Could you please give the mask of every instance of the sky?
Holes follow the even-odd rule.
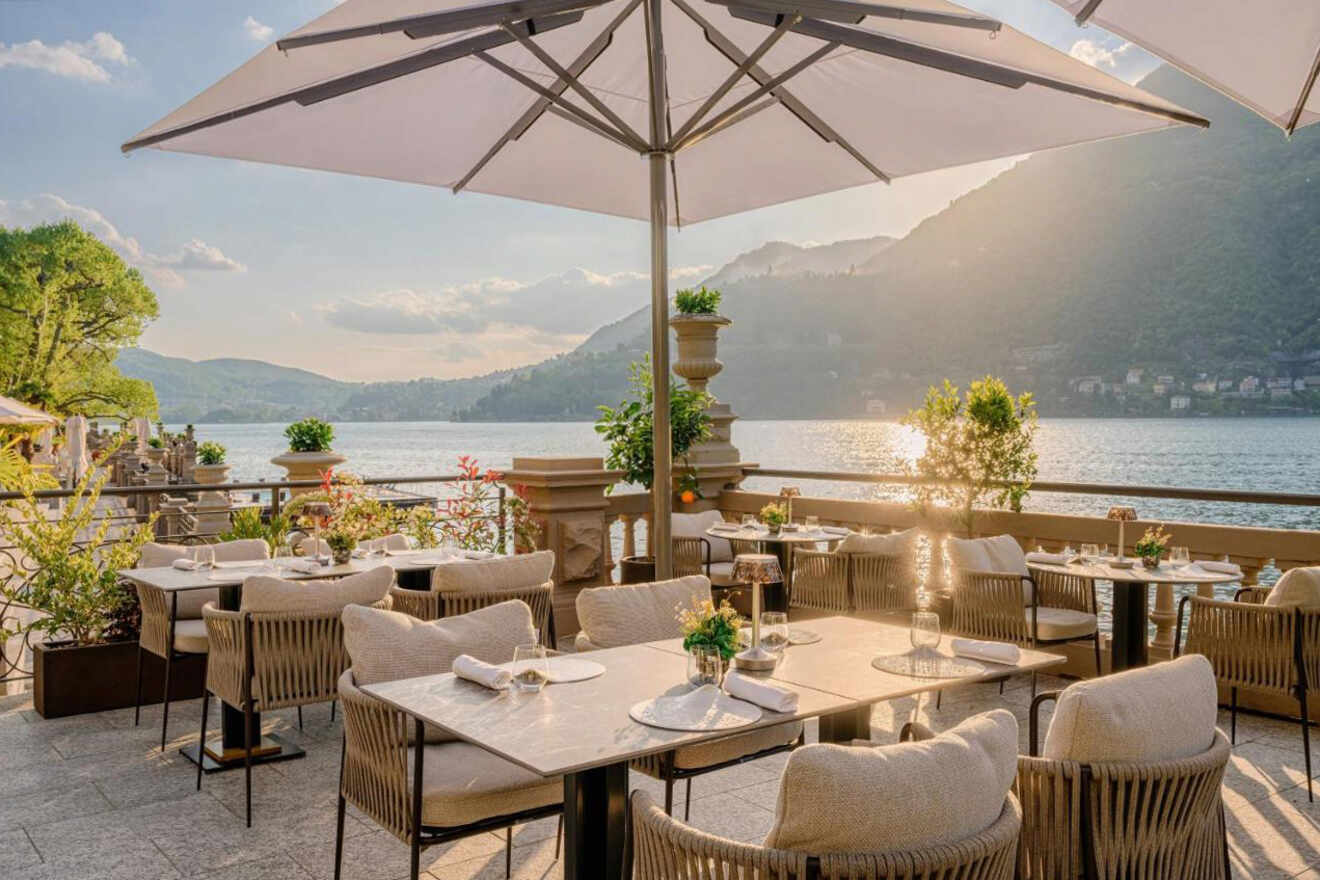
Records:
[[[649,240],[645,224],[501,198],[364,178],[148,150],[121,156],[119,144],[214,83],[273,40],[325,12],[332,0],[277,0],[203,3],[148,0],[0,0],[0,226],[28,226],[69,217],[94,233],[142,271],[160,301],[160,318],[144,334],[142,346],[166,355],[193,358],[252,357],[352,381],[468,376],[533,363],[576,346],[592,331],[635,310],[648,300]],[[898,236],[1013,163],[1005,159],[812,198],[691,226],[670,236],[671,288],[696,283],[733,257],[773,239],[806,245],[881,235]],[[1096,28],[1077,29],[1067,15],[1045,0],[969,0],[965,3],[1124,79],[1135,81],[1157,65],[1148,54]]]

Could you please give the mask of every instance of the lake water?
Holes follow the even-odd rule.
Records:
[[[1320,418],[1281,419],[1170,419],[1166,420],[1042,419],[1037,438],[1040,480],[1320,493]],[[334,448],[349,458],[346,468],[368,477],[453,473],[458,455],[474,455],[481,465],[505,469],[516,455],[604,455],[604,448],[590,423],[507,423],[393,422],[337,424]],[[898,473],[903,461],[920,453],[920,439],[892,421],[737,421],[732,436],[745,461],[768,467],[876,473]],[[1142,498],[1130,501],[1145,518],[1320,529],[1320,508],[1227,504]],[[282,424],[197,425],[198,440],[215,440],[228,447],[232,478],[246,480],[283,476],[268,460],[286,447]],[[1096,515],[1116,500],[1098,496],[1071,496],[1037,492],[1027,498],[1025,509]],[[854,498],[893,497],[897,487],[794,480],[807,495]],[[744,485],[750,489],[778,489],[781,478],[751,478]]]

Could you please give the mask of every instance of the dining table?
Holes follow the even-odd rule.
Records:
[[[1051,668],[1066,661],[1061,655],[1022,649],[1015,664],[969,663],[949,678],[928,678],[882,671],[871,664],[878,655],[902,655],[912,650],[909,627],[832,616],[807,621],[818,641],[787,647],[775,669],[758,677],[792,689],[799,696],[795,711],[782,713],[763,709],[760,719],[736,730],[680,731],[647,726],[631,719],[629,708],[648,699],[687,692],[687,658],[677,638],[589,652],[606,669],[602,675],[585,681],[549,684],[536,694],[492,690],[448,673],[365,685],[361,689],[411,717],[415,724],[429,724],[545,778],[562,777],[564,796],[564,877],[568,880],[618,880],[629,875],[625,843],[629,763],[636,759],[772,725],[819,718],[820,741],[845,743],[870,736],[870,708],[874,703],[938,691],[949,687]],[[948,641],[935,650],[947,657],[953,656]]]
[[[1110,672],[1115,672],[1147,665],[1149,660],[1147,623],[1148,617],[1149,588],[1154,585],[1170,589],[1177,584],[1212,585],[1241,581],[1242,572],[1219,572],[1201,568],[1195,563],[1178,566],[1164,560],[1155,568],[1146,567],[1138,560],[1128,559],[1115,566],[1113,559],[1084,560],[1078,559],[1058,563],[1033,561],[1029,558],[1027,564],[1028,570],[1058,574],[1095,580],[1110,580],[1113,585],[1111,604],[1112,611]]]
[[[734,523],[721,523],[706,529],[706,536],[731,541],[755,542],[762,553],[772,553],[778,558],[784,579],[784,594],[781,602],[776,602],[771,598],[773,594],[767,593],[768,604],[766,610],[787,612],[792,588],[793,564],[793,548],[804,545],[811,547],[822,543],[833,544],[843,540],[849,531],[841,528],[808,528],[802,525],[797,525],[772,531],[763,525],[741,525]]]
[[[383,556],[356,556],[346,563],[310,566],[298,558],[217,562],[212,569],[185,570],[170,566],[124,569],[116,573],[127,582],[157,588],[168,595],[198,590],[217,589],[219,610],[240,610],[243,581],[254,575],[275,576],[291,580],[337,579],[387,565],[399,572],[422,572],[446,564],[459,564],[472,561],[459,554],[441,549],[430,550],[392,551]],[[221,737],[218,745],[209,743],[203,753],[196,744],[185,745],[180,751],[188,760],[201,763],[206,772],[242,768],[244,759],[244,714],[241,708],[221,702]],[[260,713],[254,712],[251,716],[254,763],[266,763],[300,757],[305,753],[301,747],[275,734],[263,735]]]

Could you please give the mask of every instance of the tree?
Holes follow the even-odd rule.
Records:
[[[599,406],[600,415],[594,429],[610,445],[605,464],[608,468],[623,470],[623,481],[651,490],[654,479],[653,427],[654,399],[649,356],[630,365],[629,379],[633,397],[620,403],[617,407]],[[707,411],[712,401],[711,396],[670,380],[670,414],[673,459],[683,459],[692,446],[710,437],[711,420]]]
[[[1029,392],[1015,398],[1000,379],[990,376],[972,383],[964,398],[947,378],[941,388],[932,387],[927,392],[923,406],[906,414],[902,422],[925,435],[926,450],[907,471],[923,480],[914,487],[916,505],[923,509],[933,503],[947,503],[953,508],[954,516],[970,535],[973,526],[975,504],[986,501],[998,508],[1008,507],[1017,513],[1037,473],[1037,455],[1033,447],[1037,419],[1034,402]]]
[[[157,299],[136,269],[129,268],[113,250],[69,220],[25,229],[0,227],[0,393],[61,413],[122,417],[156,414],[156,396],[150,382],[124,377],[113,364],[120,349],[134,345],[149,322],[158,316]]]

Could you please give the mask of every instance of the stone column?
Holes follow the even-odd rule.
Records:
[[[742,462],[739,450],[731,443],[731,425],[737,418],[728,404],[715,400],[708,410],[712,423],[711,437],[690,449],[684,460],[674,462],[675,486],[689,467],[696,472],[697,479],[704,501],[700,499],[692,505],[679,505],[682,509],[695,510],[713,507],[721,491],[728,485],[736,486],[744,479],[743,468],[751,465]],[[671,369],[687,382],[696,391],[708,391],[708,382],[724,368],[717,355],[719,329],[731,325],[730,319],[717,315],[691,315],[677,314],[669,319],[677,338],[677,357]]]
[[[508,486],[526,486],[531,515],[539,526],[536,549],[549,549],[555,552],[554,583],[554,613],[557,636],[561,641],[579,631],[575,603],[577,594],[581,589],[609,583],[609,573],[605,566],[609,536],[605,521],[607,506],[605,490],[619,479],[621,471],[604,469],[602,458],[536,457],[518,457],[503,477]]]

